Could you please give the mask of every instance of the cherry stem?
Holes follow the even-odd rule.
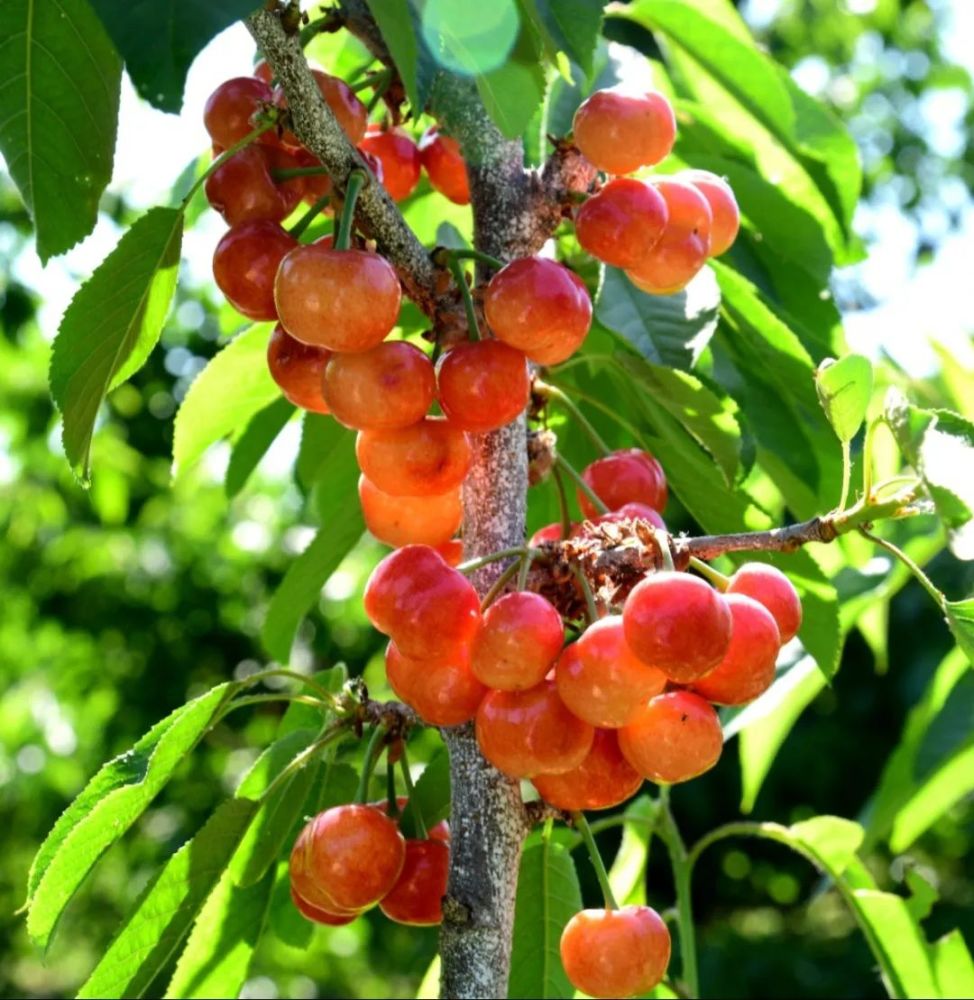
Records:
[[[378,75],[373,81],[375,89],[373,94],[366,106],[367,114],[371,116],[372,113],[389,89],[393,79],[391,70],[387,70],[382,74]]]
[[[562,540],[567,540],[571,532],[571,521],[568,500],[563,476],[560,468],[556,465],[553,470],[559,503]]]
[[[314,691],[322,701],[326,702],[333,708],[339,708],[341,704],[340,699],[333,693],[317,682],[312,678],[293,670],[282,668],[270,668],[250,675],[242,682],[244,686],[248,687],[261,682],[269,677],[277,676],[289,678],[297,681]]]
[[[563,391],[558,387],[536,379],[533,389],[544,398],[555,400],[563,406],[589,437],[602,456],[610,455],[611,450],[592,424],[585,416],[575,402]]]
[[[372,89],[378,93],[385,91],[392,79],[392,70],[389,68],[385,68],[375,73],[367,75],[350,86],[352,92],[357,93],[366,89]]]
[[[396,793],[395,778],[395,766],[390,764],[386,769],[386,784],[387,806],[387,812],[390,818],[397,819],[399,815],[399,811]]]
[[[293,758],[289,763],[273,780],[267,787],[261,796],[261,801],[267,801],[277,789],[283,783],[298,770],[304,766],[320,751],[330,743],[344,734],[349,726],[348,720],[342,719],[329,726],[320,737]]]
[[[302,704],[319,709],[327,709],[329,706],[318,698],[281,691],[274,693],[244,696],[236,698],[229,702],[221,717],[222,718],[231,711],[242,707],[286,701],[287,702]]]
[[[842,463],[842,477],[841,494],[838,509],[841,511],[845,510],[847,505],[851,481],[851,457],[850,442],[846,440],[841,441]]]
[[[503,262],[497,258],[476,249],[472,249],[460,248],[447,250],[450,260],[458,260],[469,259],[484,264],[492,269],[499,270],[505,266]]]
[[[462,296],[467,322],[469,339],[473,341],[481,340],[481,336],[471,293],[462,264],[457,258],[451,255],[448,261],[448,267]]]
[[[330,200],[330,196],[324,195],[315,202],[290,229],[289,233],[293,238],[297,239],[303,234],[310,224],[327,206]]]
[[[510,581],[518,572],[522,564],[522,561],[515,561],[503,571],[501,575],[496,579],[485,595],[481,603],[481,612],[485,611],[501,594],[506,586]]]
[[[368,791],[371,775],[382,749],[382,744],[386,734],[386,728],[380,724],[374,727],[367,746],[361,775],[354,802],[361,804],[365,802],[368,796]]]
[[[468,574],[494,562],[511,557],[522,557],[531,552],[538,552],[525,546],[519,546],[505,549],[469,560],[461,564],[457,568],[461,573]]]
[[[710,582],[721,592],[726,591],[731,579],[699,558],[691,556],[689,560],[689,565]]]
[[[526,590],[528,577],[532,563],[537,554],[537,550],[531,549],[522,557],[516,585],[517,591],[522,591]]]
[[[582,590],[585,600],[587,616],[590,624],[598,621],[601,616],[590,584],[581,566],[576,563],[574,567],[574,572]]]
[[[277,118],[276,113],[272,119],[259,125],[237,142],[222,152],[192,185],[180,203],[180,211],[184,211],[195,194],[211,175],[239,151],[248,146],[263,134],[276,126]]]
[[[947,600],[945,596],[933,583],[921,567],[901,549],[893,543],[874,534],[862,526],[857,530],[866,538],[885,549],[906,566],[931,597],[944,614],[947,610]]]
[[[321,165],[292,168],[283,168],[271,170],[271,175],[273,180],[278,183],[292,179],[307,176],[314,176],[328,173],[327,168]]]
[[[571,464],[558,452],[555,456],[556,466],[566,472],[590,501],[600,514],[609,513],[609,508]]]
[[[353,169],[350,174],[347,181],[341,218],[334,246],[335,250],[348,250],[354,221],[355,207],[358,196],[368,177],[363,169]]]
[[[614,896],[602,858],[587,820],[583,813],[579,811],[571,813],[574,825],[581,835],[586,847],[593,867],[604,897],[606,908],[612,910],[619,909],[618,904]]]
[[[421,839],[427,839],[429,835],[422,812],[420,803],[415,796],[415,790],[409,766],[405,745],[403,745],[402,753],[400,759],[400,766],[408,798],[407,805],[411,808],[415,824]]]

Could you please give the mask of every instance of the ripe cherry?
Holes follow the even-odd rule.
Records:
[[[312,205],[324,197],[331,195],[333,191],[333,186],[330,175],[325,172],[313,174],[307,174],[301,178],[303,195],[305,202]],[[296,165],[300,167],[322,167],[320,162],[313,154],[303,149],[295,151],[291,154],[294,158]]]
[[[628,502],[617,509],[590,519],[591,523],[595,525],[609,524],[630,521],[645,521],[654,527],[666,531],[666,526],[664,520],[656,510],[646,504],[637,502]],[[585,533],[584,525],[579,525],[571,531],[573,537]]]
[[[403,130],[398,128],[384,129],[377,125],[369,125],[366,135],[360,144],[360,148],[376,157],[382,166],[383,184],[390,195],[396,201],[401,201],[411,194],[420,180],[422,164],[419,151],[415,143]]]
[[[650,166],[659,162],[669,154],[675,141],[676,127],[674,112],[667,98],[657,91],[633,95],[615,88],[595,92],[578,107],[573,120],[574,143],[594,167],[611,174],[628,174],[643,166]]]
[[[562,702],[552,680],[546,680],[533,688],[522,691],[489,691],[478,708],[476,719],[476,734],[481,753],[499,770],[511,777],[526,778],[541,774],[556,774],[572,770],[580,765],[590,750],[595,729],[571,713]]]
[[[447,820],[442,820],[428,830],[428,838],[448,842],[450,838],[450,829]],[[388,801],[386,798],[368,803],[387,816],[389,811]],[[397,796],[396,800],[398,812],[402,814],[408,803],[408,796]],[[401,820],[401,815],[395,819],[398,825]]]
[[[445,726],[460,725],[472,719],[487,690],[470,670],[468,647],[458,645],[449,657],[438,658],[405,656],[392,641],[387,647],[385,662],[388,681],[396,695],[412,708],[428,725]]]
[[[588,199],[578,210],[575,217],[576,236],[583,249],[596,258],[615,267],[628,268],[636,267],[649,253],[662,236],[668,219],[667,203],[655,187],[640,180],[625,178],[616,178],[609,181],[600,192]]]
[[[727,652],[716,668],[692,684],[692,690],[711,702],[726,705],[741,705],[753,700],[769,688],[774,679],[777,655],[780,648],[780,635],[773,616],[762,604],[742,594],[726,594],[726,600],[732,614],[733,626],[730,644]]]
[[[420,348],[406,341],[388,341],[361,353],[333,355],[325,371],[323,389],[324,397],[337,420],[347,426],[360,430],[390,430],[408,427],[423,419],[433,401],[436,390],[436,376],[430,360]]]
[[[307,919],[328,926],[341,926],[349,924],[358,916],[358,912],[335,913],[310,903],[298,894],[292,883],[290,891],[292,902],[302,915]]]
[[[456,204],[464,205],[470,202],[469,182],[465,163],[456,140],[441,133],[435,125],[426,130],[418,145],[421,160],[432,186],[439,192]]]
[[[476,677],[489,687],[502,690],[523,690],[541,683],[559,654],[564,640],[564,627],[560,616],[552,604],[539,594],[520,590],[503,596],[487,608],[482,625],[473,642],[471,652],[471,667]]]
[[[487,287],[484,299],[485,317],[498,339],[523,352],[532,360],[542,365],[552,365],[565,360],[580,347],[590,329],[592,314],[591,301],[584,283],[570,269],[554,261],[538,257],[527,257],[512,261],[494,275]]]
[[[273,80],[273,71],[266,60],[261,59],[255,66],[253,72],[253,76],[267,84],[271,84]]]
[[[393,887],[380,903],[380,908],[387,917],[399,923],[415,926],[432,926],[442,922],[442,899],[446,893],[449,868],[449,847],[443,840],[431,839],[407,839],[405,861],[401,874]]]
[[[393,552],[380,562],[369,578],[364,591],[364,608],[372,624],[381,632],[391,637],[404,655],[417,658],[444,659],[455,655],[458,649],[468,646],[481,624],[480,600],[473,586],[461,573],[449,566],[434,549],[423,545],[408,545]]]
[[[443,418],[428,417],[406,428],[389,430],[367,430],[359,432],[356,443],[356,454],[361,471],[381,490],[392,495],[417,497],[443,494],[457,487],[463,482],[472,461],[472,452],[465,434]]]
[[[379,255],[358,249],[337,250],[321,242],[297,247],[282,260],[274,284],[274,296],[281,321],[287,331],[301,342],[341,352],[367,351],[383,341],[397,321],[401,298],[400,283],[391,265]]]
[[[399,547],[409,544],[424,544],[435,548],[448,542],[460,527],[463,513],[460,489],[456,488],[440,495],[417,497],[392,496],[380,490],[363,475],[358,482],[358,492],[366,527],[374,537],[388,545]]]
[[[328,351],[302,344],[289,335],[281,325],[277,323],[268,342],[267,358],[270,374],[287,399],[295,405],[307,410],[323,414],[329,412],[322,395],[322,373],[330,355]]]
[[[543,799],[555,808],[570,811],[585,811],[611,808],[631,798],[642,784],[642,778],[621,754],[615,732],[607,729],[596,729],[590,751],[577,768],[559,775],[539,775],[531,780]]]
[[[210,205],[221,214],[230,225],[254,221],[280,222],[294,209],[294,203],[290,194],[277,186],[271,177],[270,146],[250,145],[232,156],[206,179],[205,192]]]
[[[541,528],[534,532],[530,538],[528,543],[529,547],[534,547],[544,542],[550,542],[561,541],[564,537],[562,523],[552,523]]]
[[[572,918],[563,931],[560,944],[561,960],[567,976],[576,989],[593,997],[626,998],[651,991],[663,979],[669,962],[671,947],[669,931],[660,916],[651,907],[631,905],[614,910],[604,909],[583,910]]]
[[[723,596],[703,580],[685,573],[663,571],[646,577],[630,592],[623,609],[623,626],[627,644],[643,662],[660,670],[671,680],[680,684],[690,683],[714,669],[725,655],[729,646],[732,628],[731,612]]]
[[[273,93],[267,83],[255,77],[236,77],[221,83],[207,100],[204,110],[204,124],[214,143],[226,149],[238,142],[254,129],[253,116],[263,107],[273,103]],[[273,133],[269,131],[262,136],[262,141],[274,142]]]
[[[666,477],[658,460],[647,452],[633,448],[614,452],[591,463],[582,473],[583,478],[610,510],[615,511],[630,503],[644,504],[655,511],[663,511],[669,498]],[[578,498],[583,514],[590,519],[600,514],[585,493],[578,491]]]
[[[734,243],[740,227],[740,212],[730,184],[720,176],[704,170],[691,170],[677,175],[679,179],[687,180],[703,194],[711,208],[712,218],[710,256],[717,256],[724,253]]]
[[[436,550],[451,567],[457,567],[463,560],[464,549],[462,539],[455,538],[434,547]]]
[[[486,432],[508,424],[524,410],[530,398],[530,379],[524,353],[496,340],[459,343],[444,356],[438,370],[439,399],[442,410],[454,425],[465,431]]]
[[[298,176],[274,181],[287,204],[287,214],[291,213],[303,200],[309,197],[309,185],[314,185],[318,176]],[[272,177],[275,171],[293,170],[308,165],[307,160],[296,151],[291,151],[280,145],[270,145],[260,146],[267,158]],[[312,156],[311,161],[317,163]]]
[[[656,696],[638,712],[634,719],[618,731],[619,747],[629,763],[644,777],[657,783],[671,784],[689,780],[702,774],[715,765],[721,754],[723,742],[722,730],[716,712],[702,697],[689,691],[677,690]]]
[[[627,723],[649,699],[662,692],[668,680],[663,673],[641,661],[626,643],[621,615],[613,615],[602,619],[589,626],[578,640],[563,651],[558,661],[555,677],[559,694],[565,704],[574,714],[596,727],[617,728]]]
[[[773,566],[761,563],[746,563],[739,567],[731,578],[726,594],[743,594],[752,598],[767,608],[775,619],[779,629],[782,644],[791,640],[797,633],[802,620],[802,610],[800,598],[794,586],[785,574]]]
[[[242,314],[254,320],[273,320],[277,318],[273,291],[275,276],[283,258],[297,246],[297,242],[275,222],[263,221],[246,223],[230,228],[217,244],[213,260],[213,269],[215,281],[230,303]]]

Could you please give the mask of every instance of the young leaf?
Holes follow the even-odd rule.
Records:
[[[865,418],[871,396],[873,379],[872,366],[868,358],[857,354],[848,354],[838,360],[827,359],[820,364],[815,373],[815,383],[821,405],[839,440],[844,443],[851,442]]]
[[[449,756],[444,750],[434,755],[414,785],[413,793],[403,811],[400,821],[400,828],[404,837],[419,837],[415,811],[418,806],[427,830],[449,816],[451,799]]]
[[[283,396],[265,407],[253,416],[234,444],[225,476],[225,489],[228,499],[235,497],[245,485],[249,477],[295,412],[295,407]]]
[[[94,229],[101,195],[112,176],[122,66],[101,24],[85,0],[61,0],[48,6],[28,0],[5,0],[0,6],[0,63],[4,68],[3,84],[0,88],[0,150],[35,225],[38,253],[42,262],[69,249]]]
[[[63,418],[63,442],[69,462],[87,476],[91,439],[98,410],[106,393],[139,369],[159,338],[177,281],[183,222],[182,212],[168,208],[154,208],[139,219],[123,236],[118,244],[76,293],[64,314],[53,348],[50,371],[51,392]]]

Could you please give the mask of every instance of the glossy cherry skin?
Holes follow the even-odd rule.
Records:
[[[460,488],[456,488],[443,494],[423,497],[398,497],[387,494],[380,490],[363,475],[358,482],[358,492],[366,527],[374,537],[390,546],[399,547],[409,544],[424,544],[435,548],[449,541],[461,525],[463,512]]]
[[[463,560],[464,550],[462,539],[454,538],[435,547],[436,550],[450,566],[455,567],[459,565]]]
[[[627,723],[648,700],[664,690],[668,679],[662,672],[643,663],[626,644],[621,615],[611,615],[590,625],[578,640],[563,651],[558,661],[555,676],[560,698],[575,715],[594,726],[606,728],[617,728]]]
[[[273,104],[273,93],[267,83],[255,77],[236,77],[228,80],[218,86],[208,99],[204,108],[204,124],[214,143],[227,149],[242,139],[254,129],[253,116],[263,106]],[[272,133],[268,131],[262,139],[269,141]]]
[[[433,188],[456,204],[464,205],[470,202],[469,182],[465,163],[456,140],[440,133],[437,127],[433,126],[426,130],[420,140],[418,148],[422,164],[426,171]]]
[[[732,629],[732,619],[729,606],[723,596],[703,580],[683,572],[661,572],[646,577],[630,592],[623,609],[623,626],[627,644],[643,662],[660,670],[671,680],[679,684],[694,682],[716,667],[728,651]]]
[[[708,202],[712,215],[710,256],[717,256],[726,252],[734,242],[740,227],[740,212],[730,184],[720,176],[704,170],[690,170],[677,175],[678,179],[688,181],[702,193]]]
[[[465,434],[443,418],[428,417],[406,428],[383,431],[359,431],[356,443],[356,454],[361,471],[382,491],[392,495],[413,497],[439,495],[456,488],[463,482],[472,461],[472,453]]]
[[[776,659],[781,645],[777,624],[769,611],[756,601],[742,594],[724,595],[732,613],[733,626],[730,644],[727,652],[716,668],[692,685],[693,690],[710,702],[725,705],[741,705],[753,700],[770,687],[774,679]]]
[[[281,322],[290,334],[305,343],[339,352],[357,352],[371,349],[383,341],[397,321],[401,299],[400,283],[391,265],[377,254],[357,249],[336,250],[322,242],[297,247],[282,260],[274,284],[274,296]]]
[[[711,251],[712,213],[707,199],[693,184],[674,178],[659,178],[651,182],[667,202],[668,222],[662,236],[650,252],[635,266],[626,271],[628,277],[638,288],[651,294],[668,295],[682,290],[702,268]]]
[[[322,349],[305,345],[294,339],[278,324],[274,329],[268,343],[267,358],[270,374],[287,399],[295,405],[310,411],[324,414],[329,412],[321,392],[322,374],[330,353]]]
[[[487,690],[470,671],[468,648],[459,645],[452,656],[440,659],[427,657],[414,658],[404,655],[393,642],[388,645],[385,658],[387,678],[395,694],[412,708],[428,725],[445,726],[460,725],[473,719]]]
[[[654,165],[666,157],[672,149],[676,134],[676,123],[672,106],[664,95],[658,92],[628,93],[614,88],[595,92],[580,105],[573,118],[573,141],[588,161],[598,169],[611,174],[629,174],[641,167]]]
[[[586,287],[579,277],[561,263],[538,257],[525,257],[513,261],[497,272],[488,284],[484,298],[485,315],[489,325],[498,339],[519,350],[539,364],[552,365],[567,359],[581,346],[591,326],[592,306]]]
[[[579,766],[572,770],[558,775],[539,775],[531,780],[543,799],[556,808],[568,811],[585,811],[611,808],[629,799],[638,791],[643,779],[621,754],[615,732],[607,729],[596,729],[591,749]]]
[[[347,426],[360,430],[390,430],[408,427],[423,419],[433,401],[436,391],[436,376],[430,360],[420,348],[406,341],[388,341],[361,353],[333,355],[324,373],[323,394],[337,420]]]
[[[583,249],[596,258],[615,267],[626,268],[636,267],[661,238],[667,224],[668,212],[666,201],[656,188],[640,180],[625,178],[616,178],[609,181],[599,192],[588,199],[578,210],[575,217],[576,236]]]
[[[216,283],[231,304],[246,317],[259,321],[277,319],[273,290],[275,277],[282,259],[297,246],[297,242],[276,223],[265,221],[247,223],[231,227],[218,243],[214,253],[213,270]]]
[[[383,185],[395,201],[401,201],[411,194],[420,180],[422,165],[420,153],[415,142],[400,128],[383,129],[376,125],[370,125],[364,138],[360,144],[360,148],[376,157],[382,163]]]
[[[577,990],[596,998],[626,998],[649,992],[663,979],[669,962],[671,947],[670,934],[662,918],[651,907],[630,905],[615,910],[601,909],[583,910],[572,918],[563,931],[560,944],[561,959],[568,979]]]
[[[802,619],[802,606],[797,590],[785,574],[771,565],[760,563],[746,563],[739,567],[731,578],[726,594],[743,594],[757,601],[768,609],[777,623],[782,644],[791,640],[798,632]]]
[[[666,478],[661,465],[650,453],[635,448],[617,451],[595,461],[585,468],[582,474],[584,480],[611,511],[616,511],[630,503],[644,504],[655,511],[664,510],[668,499],[668,490]],[[583,513],[588,518],[595,518],[599,513],[587,496],[579,489],[578,500]]]
[[[208,202],[231,225],[254,221],[280,222],[293,210],[295,203],[287,192],[278,187],[272,179],[269,146],[251,145],[235,154],[209,176],[205,184],[205,191]]]
[[[530,379],[524,353],[496,340],[459,343],[444,356],[438,370],[439,401],[443,412],[456,427],[469,432],[488,432],[510,423],[526,408],[530,395]]]
[[[423,545],[408,545],[393,552],[379,563],[366,584],[363,601],[366,614],[377,629],[392,638],[402,653],[415,658],[446,659],[456,655],[459,649],[468,647],[481,624],[480,601],[475,588],[461,573],[449,566],[434,549]]]
[[[300,896],[292,884],[290,891],[293,904],[306,919],[328,926],[343,926],[349,924],[358,916],[358,912],[335,913],[314,905]]]
[[[564,640],[564,627],[560,616],[552,604],[539,594],[525,591],[506,594],[490,605],[484,615],[483,624],[473,642],[471,650],[471,667],[475,676],[487,686],[498,690],[525,690],[541,683],[561,651]]]
[[[686,781],[701,775],[715,765],[721,754],[723,743],[722,731],[717,714],[708,702],[698,695],[686,690],[675,690],[657,696],[641,709],[630,723],[618,730],[619,747],[629,763],[644,777],[659,784],[671,784]]]
[[[489,691],[478,708],[476,719],[476,734],[481,753],[499,770],[513,778],[529,778],[539,774],[557,774],[572,770],[580,765],[590,750],[594,735],[594,728],[573,715],[562,702],[553,681],[546,680],[533,688],[522,691]]]
[[[449,865],[449,846],[441,840],[429,839],[422,840],[416,839],[406,841],[406,856],[403,869],[395,885],[380,903],[380,908],[387,917],[399,923],[415,926],[430,926],[439,924],[442,920],[442,899],[446,893]]]

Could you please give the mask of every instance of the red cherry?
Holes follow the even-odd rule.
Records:
[[[261,59],[254,67],[253,76],[267,84],[271,84],[273,79],[273,71],[270,66],[265,60]]]
[[[726,592],[746,595],[766,607],[775,619],[779,629],[782,644],[791,640],[797,633],[802,620],[802,607],[798,593],[786,575],[773,566],[761,563],[745,563],[732,576]]]
[[[629,521],[647,521],[654,527],[666,531],[666,526],[664,520],[656,510],[646,504],[637,502],[624,503],[619,509],[588,519],[595,525],[617,523]],[[573,528],[571,534],[573,538],[587,533],[584,525],[578,525]]]
[[[309,194],[309,185],[315,185],[316,177],[299,176],[275,182],[287,205],[287,214],[291,213]],[[267,145],[259,147],[264,151],[273,177],[273,171],[293,170],[307,165],[307,161],[295,151],[290,151],[280,145]]]
[[[384,129],[377,125],[370,125],[364,138],[360,144],[360,148],[376,157],[382,165],[383,183],[392,198],[396,201],[401,201],[411,194],[420,180],[422,163],[418,148],[411,138],[400,128]]]
[[[463,543],[461,539],[454,538],[446,542],[434,547],[438,552],[450,566],[455,567],[459,565],[463,560]]]
[[[208,202],[231,225],[254,221],[281,222],[293,208],[287,195],[274,182],[270,174],[269,146],[250,145],[231,157],[206,179],[205,192]]]
[[[391,637],[407,657],[441,659],[455,656],[460,648],[468,646],[481,623],[480,602],[475,589],[461,573],[449,566],[434,549],[423,545],[409,545],[395,551],[383,559],[371,574],[364,591],[364,608],[372,624],[381,632]]]
[[[276,223],[264,221],[246,223],[230,228],[217,244],[213,260],[213,270],[216,283],[231,304],[241,313],[252,320],[277,320],[273,291],[275,275],[283,258],[297,246],[297,242]]]
[[[354,354],[334,354],[324,372],[324,396],[337,420],[350,427],[360,430],[390,430],[408,427],[423,419],[433,401],[436,390],[436,376],[430,360],[420,348],[406,341],[388,341],[363,352]]]
[[[560,652],[564,641],[564,627],[560,616],[552,604],[539,594],[522,591],[504,595],[492,604],[485,613],[482,627],[474,639],[471,651],[471,667],[474,674],[488,687],[504,690],[522,690],[533,687],[543,680]]]
[[[664,690],[668,678],[660,671],[647,665],[639,659],[626,643],[621,615],[613,615],[599,620],[588,627],[577,642],[567,647],[559,658],[555,674],[558,691],[563,702],[574,714],[595,726],[607,728],[617,728],[627,723],[648,700]]]
[[[448,542],[459,528],[462,521],[463,511],[459,487],[440,495],[417,497],[392,496],[380,490],[363,475],[358,482],[358,492],[366,527],[374,537],[388,545],[399,547],[409,544],[425,544],[435,548]]]
[[[470,203],[470,192],[466,165],[456,140],[440,133],[437,127],[433,126],[426,130],[421,138],[418,146],[421,160],[433,187],[450,200],[457,204],[464,205]]]
[[[443,820],[427,831],[429,839],[449,842],[450,838],[449,823]],[[387,816],[389,811],[387,798],[368,803]],[[404,796],[397,796],[396,801],[399,814],[403,812],[408,803],[408,798]],[[396,819],[397,824],[401,821],[401,816]]]
[[[204,124],[214,143],[226,149],[238,142],[254,129],[253,117],[262,107],[273,103],[273,92],[265,82],[254,77],[236,77],[221,83],[207,100],[204,110]],[[275,141],[270,131],[262,137],[262,141]]]
[[[290,890],[292,902],[302,915],[309,920],[328,926],[342,926],[351,923],[359,913],[353,912],[339,914],[331,912],[321,907],[314,905],[301,897],[292,885]]]
[[[704,170],[690,170],[677,175],[679,179],[688,181],[701,192],[709,204],[712,214],[710,256],[717,256],[724,253],[734,243],[740,227],[740,212],[730,184],[720,176]]]
[[[295,405],[307,410],[324,414],[329,412],[321,391],[322,373],[331,353],[322,349],[305,345],[291,337],[281,325],[277,323],[268,343],[267,357],[270,374],[287,399]]]
[[[511,777],[524,778],[542,774],[556,774],[572,770],[580,765],[590,750],[595,729],[571,713],[561,701],[553,681],[546,680],[533,688],[522,691],[489,691],[478,708],[476,719],[476,734],[481,753],[499,770]]]
[[[635,448],[615,452],[590,464],[582,473],[583,478],[610,510],[615,511],[630,503],[644,504],[655,511],[664,509],[668,499],[667,481],[660,463],[649,453]],[[595,518],[599,513],[586,494],[578,490],[578,498],[583,514],[589,518]]]
[[[525,257],[511,262],[494,275],[487,287],[484,299],[485,317],[498,339],[523,352],[532,360],[542,365],[552,365],[565,360],[581,346],[591,325],[592,307],[586,287],[579,277],[566,267],[554,261],[538,257]]]
[[[644,579],[630,592],[623,609],[623,626],[627,644],[643,662],[660,670],[671,680],[680,684],[691,683],[714,669],[726,654],[730,643],[732,624],[731,612],[724,597],[701,579],[682,572],[658,572]]]
[[[629,174],[641,167],[655,165],[669,154],[675,141],[676,123],[672,105],[663,94],[656,92],[629,94],[615,88],[596,91],[579,106],[573,118],[573,136],[575,144],[589,162],[598,169],[611,174]]]
[[[401,296],[400,283],[391,265],[379,255],[358,249],[336,250],[329,245],[314,243],[297,247],[282,260],[274,284],[274,296],[281,321],[288,332],[302,342],[340,352],[365,351],[381,343],[393,328],[398,318]]]
[[[475,342],[462,342],[453,347],[443,358],[438,371],[439,401],[444,414],[460,429],[472,432],[485,432],[496,429],[514,420],[527,406],[530,395],[530,378],[524,354],[497,340],[482,340]]]
[[[669,931],[660,916],[651,907],[630,905],[614,910],[591,909],[581,911],[570,920],[563,931],[560,944],[561,961],[569,980],[576,989],[592,997],[625,998],[648,992],[661,982],[668,966],[671,948]]]
[[[531,537],[528,542],[529,547],[534,547],[544,542],[554,542],[563,540],[563,528],[561,523],[552,523],[537,530]]]
[[[428,725],[445,726],[460,725],[472,719],[487,690],[470,671],[469,652],[465,646],[458,646],[450,657],[439,659],[424,656],[415,658],[404,655],[393,642],[388,645],[385,658],[387,678],[396,695],[413,709]]]
[[[472,461],[472,452],[465,434],[443,418],[428,417],[406,428],[382,431],[368,430],[359,432],[356,443],[356,454],[361,471],[381,490],[392,495],[417,497],[443,494],[457,487],[463,482]]]
[[[596,258],[615,267],[626,268],[636,267],[649,253],[662,236],[668,219],[667,203],[657,189],[641,180],[617,177],[607,183],[599,193],[589,198],[578,210],[575,217],[576,236],[583,249]]]
[[[611,808],[631,798],[642,784],[642,778],[621,754],[615,732],[607,729],[596,729],[590,752],[576,769],[557,775],[539,775],[531,780],[543,799],[555,808],[570,811],[585,811]]]
[[[380,903],[380,908],[387,917],[399,923],[415,926],[430,926],[438,924],[442,921],[441,901],[446,892],[449,869],[449,847],[439,839],[407,840],[405,864],[397,882]]]

